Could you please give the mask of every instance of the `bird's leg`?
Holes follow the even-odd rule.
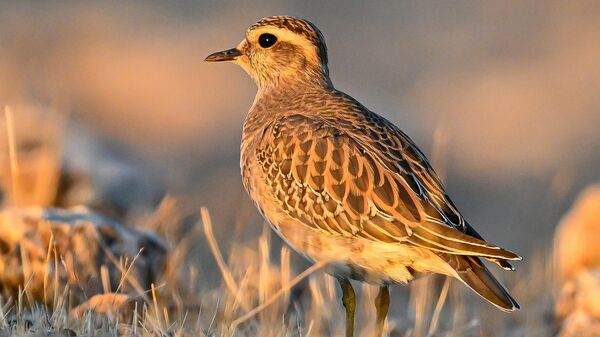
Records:
[[[354,337],[354,322],[356,302],[354,290],[350,282],[347,278],[339,278],[338,280],[342,290],[342,302],[345,308],[346,314],[346,337]]]
[[[383,337],[385,319],[387,315],[390,301],[389,286],[384,285],[379,288],[378,294],[375,299],[376,313],[376,322],[375,337]]]

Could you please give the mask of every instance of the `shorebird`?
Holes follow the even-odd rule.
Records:
[[[404,132],[383,117],[369,110],[352,97],[334,88],[329,76],[327,50],[323,35],[315,25],[306,20],[288,16],[273,16],[262,19],[248,28],[244,39],[236,47],[209,55],[204,61],[230,61],[242,67],[257,82],[258,92],[244,122],[240,163],[244,186],[262,214],[278,234],[295,250],[313,262],[330,260],[327,271],[339,280],[342,291],[342,300],[346,313],[346,336],[351,337],[354,333],[355,294],[349,279],[380,285],[375,301],[376,311],[376,335],[382,336],[389,305],[389,285],[405,284],[413,279],[416,273],[437,273],[458,279],[485,299],[504,311],[513,311],[519,308],[517,303],[483,263],[482,259],[494,262],[504,269],[514,270],[508,261],[521,259],[518,255],[485,241],[464,218],[445,192],[443,185],[424,154]]]

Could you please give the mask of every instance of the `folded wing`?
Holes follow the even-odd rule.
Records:
[[[495,262],[506,268],[511,267],[506,260],[516,260],[521,258],[513,253],[486,242],[465,221],[445,193],[441,183],[424,156],[406,135],[384,119],[370,120],[352,130],[350,125],[337,125],[323,117],[294,114],[281,117],[267,129],[257,153],[257,158],[266,176],[273,195],[289,215],[316,229],[345,236],[357,236],[379,241],[408,243],[444,254],[479,256]]]

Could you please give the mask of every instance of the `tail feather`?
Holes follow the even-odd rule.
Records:
[[[487,259],[510,260],[521,260],[521,257],[514,253],[506,250],[487,242],[479,237],[474,236],[465,233],[453,227],[432,222],[422,222],[419,226],[411,227],[412,233],[407,237],[407,241],[418,246],[430,249],[441,253],[474,256],[479,256]],[[508,267],[504,264],[503,268]]]
[[[515,269],[508,261],[499,259],[489,259],[490,261],[495,263],[499,266],[505,270],[514,271]]]
[[[471,256],[460,256],[448,254],[444,254],[443,258],[456,270],[458,278],[466,285],[479,295],[503,311],[510,312],[520,309],[519,305],[506,289],[490,272],[479,258]]]

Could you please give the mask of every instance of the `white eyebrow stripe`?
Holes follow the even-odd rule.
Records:
[[[281,28],[273,26],[266,26],[250,30],[247,34],[246,39],[252,43],[258,43],[258,38],[261,34],[268,33],[275,35],[279,41],[285,41],[301,47],[304,50],[308,60],[314,64],[319,64],[320,62],[318,51],[318,47],[314,45],[314,43],[301,34],[296,33],[285,28]]]

